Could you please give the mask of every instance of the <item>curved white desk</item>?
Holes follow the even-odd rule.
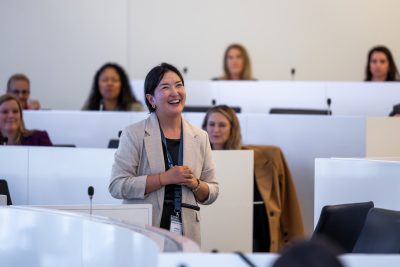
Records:
[[[183,237],[175,238],[169,233],[150,227],[143,228],[126,224],[101,217],[74,214],[51,210],[35,208],[8,206],[10,207],[0,207],[0,250],[1,266],[30,266],[34,267],[55,266],[78,266],[87,267],[94,266],[98,267],[107,266],[158,266],[158,252],[181,252],[189,249],[194,252],[199,251],[194,243]]]

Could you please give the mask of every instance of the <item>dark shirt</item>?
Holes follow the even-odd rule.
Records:
[[[165,204],[165,200],[174,202],[174,193],[175,187],[181,187],[181,185],[170,184],[165,186],[165,190],[164,201],[162,216],[160,226],[161,228],[169,230],[170,226],[170,216],[175,214],[174,211],[174,206],[170,204],[168,205]],[[178,165],[179,149],[180,143],[180,139],[170,139],[166,138],[166,141],[169,153],[171,154],[172,160],[174,165]],[[165,168],[167,170],[169,169],[168,162],[164,145],[163,144],[163,149]]]
[[[33,130],[30,135],[26,136],[21,138],[21,145],[28,146],[51,146],[53,145],[51,141],[47,132],[45,131]]]

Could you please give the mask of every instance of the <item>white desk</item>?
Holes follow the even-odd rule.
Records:
[[[74,205],[89,204],[89,199],[87,193],[88,186],[93,186],[95,190],[93,205],[104,204],[120,204],[121,200],[112,198],[108,191],[109,183],[115,150],[111,149],[41,147],[22,147],[0,146],[0,169],[2,173],[6,173],[12,199],[14,205]],[[221,187],[220,196],[214,204],[209,206],[201,206],[201,223],[202,249],[207,252],[214,248],[223,251],[234,251],[239,250],[248,252],[252,251],[252,224],[253,190],[253,151],[213,151],[213,155],[216,166],[216,174]],[[237,220],[238,213],[242,216],[241,220]]]

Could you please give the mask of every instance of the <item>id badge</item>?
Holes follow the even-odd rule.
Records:
[[[171,215],[170,232],[173,232],[178,234],[181,235],[183,234],[183,230],[182,223],[179,218],[178,216],[172,215]]]

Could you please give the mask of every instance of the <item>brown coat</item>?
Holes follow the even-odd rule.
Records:
[[[262,198],[265,204],[269,225],[271,242],[270,247],[270,252],[278,252],[290,241],[295,239],[304,238],[304,230],[303,223],[295,186],[283,154],[279,147],[271,146],[246,146],[242,149],[250,149],[254,151],[254,167],[256,183]]]

